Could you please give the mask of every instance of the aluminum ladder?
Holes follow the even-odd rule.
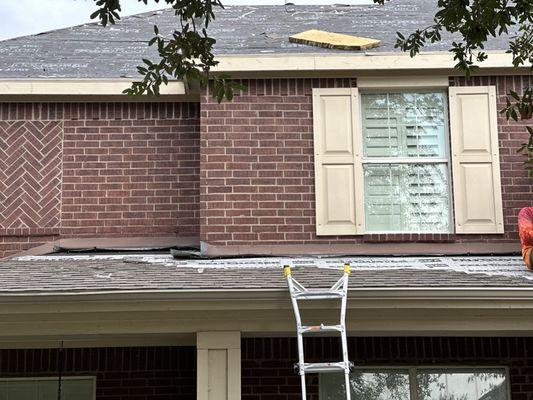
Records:
[[[349,375],[353,365],[348,358],[346,324],[345,324],[348,284],[348,279],[350,272],[350,266],[347,262],[344,266],[344,271],[343,275],[331,288],[317,289],[307,289],[295,279],[293,278],[290,266],[284,266],[284,274],[286,278],[290,294],[297,327],[298,360],[298,364],[295,364],[295,369],[300,376],[301,382],[302,399],[306,400],[306,392],[305,373],[311,373],[334,372],[343,372],[345,379],[345,386],[346,400],[351,400]],[[341,337],[342,355],[342,361],[337,362],[307,363],[304,360],[304,354],[303,335],[306,334],[318,333],[319,332],[335,332],[340,333]],[[340,320],[338,325],[322,325],[312,326],[302,325],[298,302],[304,300],[324,300],[326,299],[336,299],[341,301],[340,314]]]

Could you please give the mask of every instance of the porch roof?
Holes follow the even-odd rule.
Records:
[[[476,257],[352,257],[324,258],[318,257],[213,259],[179,260],[165,254],[103,254],[99,255],[66,255],[26,256],[0,261],[0,295],[25,294],[76,294],[126,292],[155,292],[252,291],[275,291],[286,290],[286,285],[282,272],[282,266],[288,264],[294,267],[294,277],[304,285],[312,288],[325,287],[334,283],[340,276],[344,262],[350,262],[352,267],[350,289],[354,292],[360,289],[419,289],[444,288],[470,289],[511,288],[533,289],[533,274],[527,270],[518,256]]]

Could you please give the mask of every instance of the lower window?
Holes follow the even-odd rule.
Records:
[[[0,378],[0,400],[58,400],[58,377],[49,378],[39,377],[41,378]],[[61,383],[61,400],[95,400],[95,377],[63,377]]]
[[[357,370],[351,374],[351,392],[352,400],[510,400],[508,385],[507,372],[505,368],[413,368],[398,368],[396,369],[365,369]],[[345,400],[344,381],[342,374],[320,374],[320,400]]]

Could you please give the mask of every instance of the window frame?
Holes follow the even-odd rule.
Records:
[[[356,159],[355,171],[356,181],[360,182],[360,192],[356,200],[358,209],[358,214],[362,219],[361,234],[367,235],[380,234],[455,234],[452,171],[451,142],[451,134],[449,116],[449,92],[448,87],[408,87],[399,86],[395,87],[358,87],[359,97],[358,111],[356,129],[354,133],[355,139],[356,154],[359,155]],[[443,164],[446,163],[448,193],[447,194],[449,211],[448,220],[448,225],[449,229],[446,231],[383,231],[379,230],[373,231],[368,231],[365,215],[365,206],[364,165],[419,164]],[[418,157],[409,158],[405,157],[371,157],[372,161],[369,162],[369,158],[364,156],[363,117],[363,104],[362,97],[366,94],[414,93],[437,93],[442,93],[444,100],[444,158]]]
[[[48,381],[59,380],[59,376],[46,376],[18,377],[0,377],[0,382],[21,382]],[[92,393],[91,400],[96,400],[97,376],[81,375],[79,376],[62,376],[60,381],[73,380],[88,380],[92,381]]]
[[[397,365],[391,366],[382,365],[360,366],[355,366],[352,370],[357,371],[373,372],[371,370],[380,371],[387,371],[400,370],[407,371],[409,376],[409,390],[410,396],[409,400],[420,400],[418,396],[416,374],[421,371],[433,371],[440,372],[445,371],[445,373],[454,372],[473,372],[477,370],[483,370],[498,369],[504,371],[505,375],[507,400],[512,400],[511,394],[510,375],[510,367],[503,365],[471,365],[473,366],[463,365],[413,365],[411,364],[402,366]],[[319,400],[325,400],[324,386],[323,382],[324,376],[328,373],[319,373]]]

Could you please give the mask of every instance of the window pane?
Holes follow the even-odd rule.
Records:
[[[362,94],[363,141],[365,157],[445,157],[445,122],[444,93],[440,92],[431,93],[400,93]]]
[[[358,371],[351,374],[351,395],[353,400],[409,400],[409,375],[407,370],[381,370],[378,372]],[[343,374],[331,373],[321,375],[321,400],[345,400],[344,378]]]
[[[481,370],[478,372],[463,372],[457,371],[446,373],[441,373],[434,371],[429,371],[425,372],[421,371],[417,374],[417,388],[420,400],[507,400],[507,394],[506,375],[504,370]]]
[[[61,400],[92,400],[93,396],[93,380],[87,379],[62,379],[61,394]],[[39,400],[57,400],[58,386],[58,382],[55,378],[54,380],[48,380],[39,382]]]
[[[448,173],[446,164],[365,164],[364,168],[365,200],[365,216],[366,230],[376,232],[449,232]]]
[[[57,400],[58,394],[58,379],[17,379],[0,381],[0,400]],[[62,382],[62,400],[92,400],[94,391],[94,379],[75,378],[73,379],[64,379]]]
[[[38,391],[35,384],[21,385],[16,382],[0,382],[0,400],[37,400]]]

